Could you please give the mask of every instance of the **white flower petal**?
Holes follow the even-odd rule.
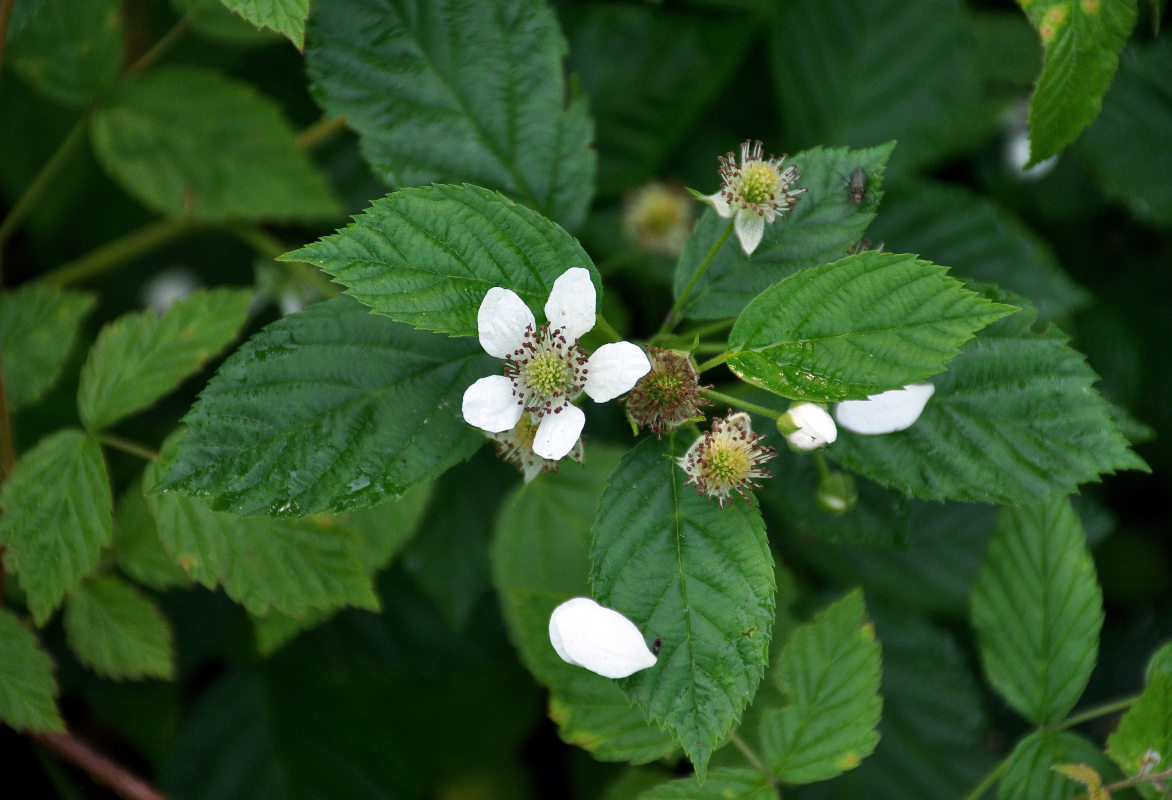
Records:
[[[822,406],[812,403],[804,402],[793,405],[787,412],[790,421],[797,429],[784,435],[791,446],[800,451],[811,451],[833,443],[837,437],[837,428],[829,413]]]
[[[506,358],[522,345],[527,326],[535,326],[535,319],[532,312],[515,292],[499,287],[493,287],[486,294],[478,310],[478,331],[480,343],[486,352],[498,358]]]
[[[718,215],[723,218],[729,218],[733,213],[731,208],[724,197],[722,193],[718,191],[717,193],[707,196],[706,199],[712,206]]]
[[[516,425],[520,418],[523,410],[513,393],[513,381],[502,375],[492,375],[480,379],[468,387],[463,395],[462,412],[464,419],[469,423],[485,431],[497,433],[510,430]]]
[[[584,390],[595,402],[605,402],[630,390],[638,380],[650,371],[651,367],[649,360],[643,350],[630,342],[622,342],[603,344],[589,357],[587,364],[587,377]]]
[[[558,655],[569,664],[580,666],[607,678],[622,678],[655,665],[657,659],[647,646],[642,634],[633,622],[617,611],[602,606],[590,598],[578,597],[562,603],[551,614],[549,629],[551,643]]]
[[[839,425],[855,433],[869,435],[885,434],[905,430],[916,422],[935,390],[932,383],[919,383],[871,396],[867,400],[841,402],[836,407],[834,413]]]
[[[566,456],[572,450],[580,435],[585,423],[585,414],[580,408],[568,404],[558,413],[545,415],[539,423],[532,446],[533,451],[543,458],[556,461]]]
[[[747,255],[751,255],[760,243],[763,237],[765,222],[763,216],[752,210],[743,210],[736,214],[734,225],[737,236],[743,250]]]
[[[596,291],[588,270],[579,266],[567,270],[556,279],[545,307],[545,315],[552,328],[564,327],[568,339],[575,341],[594,327],[596,320]]]

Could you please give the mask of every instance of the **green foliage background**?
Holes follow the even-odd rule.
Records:
[[[180,800],[275,798],[769,798],[777,792],[725,734],[741,715],[742,739],[795,798],[973,798],[1000,763],[998,798],[1074,797],[1081,789],[1047,767],[1082,760],[1113,781],[1158,745],[1172,764],[1172,670],[1161,644],[1172,637],[1172,358],[1172,269],[1172,33],[1159,25],[1163,1],[1100,0],[1107,21],[1086,20],[1085,3],[934,0],[702,0],[474,3],[467,0],[15,0],[0,79],[0,347],[12,453],[25,464],[0,495],[9,537],[0,648],[0,786],[31,786],[31,797],[111,798],[15,729],[70,726]],[[664,460],[682,441],[632,441],[618,407],[590,408],[586,462],[526,486],[453,411],[466,384],[496,368],[467,335],[486,285],[477,258],[508,264],[499,278],[537,309],[564,267],[590,267],[609,318],[635,338],[651,334],[725,223],[701,208],[680,265],[632,246],[620,224],[626,200],[652,176],[713,192],[717,157],[749,137],[802,158],[809,191],[749,260],[730,242],[690,298],[692,320],[734,317],[730,366],[764,391],[775,365],[801,373],[823,356],[767,347],[811,320],[759,341],[751,338],[801,286],[782,277],[816,281],[862,235],[902,256],[857,256],[848,269],[886,271],[882,297],[907,292],[913,305],[968,302],[969,328],[934,330],[921,361],[880,376],[844,356],[835,398],[932,374],[959,349],[918,427],[899,439],[845,437],[826,455],[858,474],[859,507],[833,518],[812,502],[817,475],[810,459],[781,452],[752,507],[722,511],[678,487],[684,475]],[[696,732],[675,687],[636,676],[619,685],[557,661],[545,635],[549,610],[570,591],[635,605],[651,580],[658,594],[704,585],[707,545],[735,535],[758,549],[748,611],[698,591],[693,608],[722,623],[760,626],[730,653],[699,652],[691,672],[716,687],[699,701],[707,727]],[[657,486],[656,509],[690,519],[696,551],[671,579],[605,568],[623,541],[660,546],[640,525],[638,484]],[[160,318],[141,309],[152,279],[177,272],[203,288]],[[247,416],[290,396],[280,446],[255,456],[272,439]],[[1147,688],[1132,710],[1058,731],[1082,710]],[[1045,173],[1025,174],[1009,155],[1030,121],[1036,161],[1060,153]],[[865,163],[873,183],[861,208],[844,197],[844,176]],[[468,218],[466,245],[437,258],[430,242]],[[59,541],[69,550],[69,570],[30,567]],[[19,504],[32,484],[65,500],[49,508]],[[951,280],[912,292],[904,284],[936,274],[947,265]],[[407,288],[434,301],[424,310],[395,303]],[[1060,644],[1024,658],[1036,629]],[[679,751],[687,756],[712,761],[700,786]],[[388,238],[399,243],[395,264],[371,257]],[[990,400],[995,384],[1018,387],[1019,401]],[[373,432],[360,449],[340,442],[360,426]],[[650,607],[632,611],[641,626],[664,624]],[[148,467],[126,439],[162,453]],[[445,388],[428,393],[410,381],[421,372]],[[322,301],[282,320],[282,304]],[[667,721],[668,733],[646,724],[639,708]],[[299,423],[326,408],[327,430]],[[183,441],[172,435],[200,395]],[[179,492],[143,495],[162,480]],[[972,449],[941,447],[962,433]]]

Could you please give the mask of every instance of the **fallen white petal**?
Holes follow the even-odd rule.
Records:
[[[543,458],[556,461],[564,457],[572,450],[580,435],[585,423],[585,414],[581,409],[573,405],[567,405],[558,413],[545,415],[539,423],[532,446],[533,451]]]
[[[513,381],[502,375],[492,375],[480,379],[468,387],[463,395],[462,412],[464,419],[469,423],[485,431],[496,433],[510,430],[518,423],[523,410],[513,393]]]
[[[527,327],[535,325],[535,318],[532,312],[515,292],[499,287],[493,287],[486,294],[478,310],[478,327],[479,341],[486,352],[498,358],[506,358],[522,345]]]
[[[916,422],[936,388],[930,383],[919,383],[871,396],[865,400],[845,401],[838,404],[834,413],[839,425],[855,433],[869,435],[877,435],[901,431],[906,429]]]
[[[711,204],[718,215],[723,218],[729,218],[732,214],[732,210],[721,192],[707,196],[707,201]]]
[[[604,344],[590,356],[587,363],[587,377],[584,390],[595,402],[605,402],[630,390],[651,368],[650,362],[643,350],[630,342],[621,342]]]
[[[594,327],[596,320],[596,291],[588,270],[579,266],[567,270],[556,279],[544,309],[551,328],[564,328],[568,339],[575,341]]]
[[[787,412],[789,419],[798,429],[784,435],[792,447],[802,451],[811,451],[835,442],[837,437],[837,428],[829,413],[821,406],[813,403],[806,402],[793,405]]]
[[[765,222],[763,216],[753,211],[744,210],[736,214],[734,226],[739,241],[744,252],[748,255],[752,254],[760,243],[763,237]]]
[[[578,597],[562,603],[551,614],[549,629],[551,643],[558,655],[569,664],[580,666],[607,678],[622,678],[655,665],[657,659],[647,646],[643,636],[633,622],[617,611],[602,606],[590,598]]]

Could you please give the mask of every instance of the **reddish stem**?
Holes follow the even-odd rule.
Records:
[[[97,783],[107,787],[126,800],[170,800],[166,796],[121,765],[100,753],[74,735],[68,734],[34,734],[32,739],[61,759],[82,769]]]

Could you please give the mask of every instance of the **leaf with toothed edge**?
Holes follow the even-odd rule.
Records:
[[[251,338],[222,365],[184,420],[191,427],[163,483],[159,487],[206,498],[216,510],[298,517],[327,509],[338,511],[371,505],[435,476],[471,455],[486,439],[462,419],[460,408],[463,391],[477,379],[499,369],[500,362],[485,355],[474,338],[452,339],[420,331],[373,314],[356,301],[339,297],[273,323]]]
[[[712,769],[705,777],[695,776],[679,779],[662,784],[639,796],[639,800],[775,800],[779,797],[778,790],[770,781],[769,777],[756,770],[729,768]]]
[[[775,581],[773,563],[759,509],[738,497],[723,508],[685,484],[686,475],[676,462],[687,448],[673,436],[661,441],[647,439],[629,452],[612,475],[599,503],[599,514],[593,527],[591,584],[597,601],[629,617],[649,640],[660,639],[658,664],[619,682],[648,719],[671,731],[703,779],[712,750],[727,736],[756,692],[763,675],[774,618]]]
[[[787,398],[817,402],[857,399],[914,383],[943,370],[976,331],[1012,311],[1013,307],[984,300],[945,274],[947,269],[909,255],[866,252],[802,271],[770,287],[746,306],[729,333],[729,368],[742,379]]]
[[[0,721],[17,730],[40,732],[64,732],[64,725],[56,705],[57,688],[53,673],[53,662],[40,646],[35,635],[10,611],[0,608],[0,671]]]
[[[541,321],[545,304],[556,279],[573,266],[588,269],[600,300],[602,279],[580,244],[558,225],[498,193],[472,185],[437,185],[398,191],[375,202],[344,229],[280,258],[317,265],[346,287],[348,293],[380,314],[419,328],[461,336],[478,334],[477,311],[487,292],[494,287],[504,287],[518,294]]]

